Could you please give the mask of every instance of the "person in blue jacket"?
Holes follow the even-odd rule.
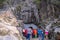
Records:
[[[39,40],[42,39],[40,40],[44,40],[44,33],[42,29],[41,28],[40,26],[37,31],[38,33]]]

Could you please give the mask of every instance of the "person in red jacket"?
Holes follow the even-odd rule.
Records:
[[[27,36],[27,31],[28,33],[27,29],[23,29],[23,36],[27,37],[25,36]]]
[[[27,36],[27,34],[28,30],[26,28],[25,30],[25,36]]]

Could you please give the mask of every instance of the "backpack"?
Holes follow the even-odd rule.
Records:
[[[26,36],[27,36],[27,31],[28,33],[27,29],[23,29],[23,35]]]
[[[25,35],[27,35],[28,30],[26,28],[25,31]]]

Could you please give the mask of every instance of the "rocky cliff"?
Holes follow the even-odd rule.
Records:
[[[18,24],[16,17],[14,16],[12,11],[9,9],[6,11],[1,11],[0,16],[0,40],[22,40],[22,38],[19,33],[19,32],[16,27]]]

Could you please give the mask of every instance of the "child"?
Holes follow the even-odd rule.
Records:
[[[37,29],[38,33],[39,40],[42,39],[40,40],[44,40],[44,33],[40,27],[39,27],[38,31]]]
[[[33,38],[36,38],[37,36],[37,30],[35,29],[33,29]]]
[[[48,34],[49,34],[48,30],[45,30],[45,32],[46,40],[48,40]]]

